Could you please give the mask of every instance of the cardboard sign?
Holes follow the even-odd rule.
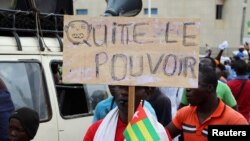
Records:
[[[67,83],[77,83],[100,84],[118,85],[141,86],[158,86],[181,87],[197,87],[198,81],[199,46],[200,42],[200,23],[198,19],[187,19],[180,18],[176,19],[154,18],[116,17],[97,17],[75,16],[64,16],[64,30],[63,75],[63,81]]]

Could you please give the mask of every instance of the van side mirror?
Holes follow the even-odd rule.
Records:
[[[127,16],[125,17],[135,16],[140,13],[140,12],[142,8],[142,0],[108,0],[107,7],[104,14],[106,16]]]

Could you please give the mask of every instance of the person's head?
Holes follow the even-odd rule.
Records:
[[[51,66],[52,73],[55,74],[59,71],[59,67],[57,63],[52,63]]]
[[[231,64],[230,60],[227,60],[225,61],[224,62],[225,67],[227,65],[231,65]]]
[[[90,96],[91,100],[92,108],[95,109],[96,105],[101,101],[107,98],[108,97],[108,93],[104,90],[95,90],[91,96],[91,98]]]
[[[187,99],[190,104],[194,106],[198,106],[203,104],[204,102],[205,104],[207,100],[213,99],[217,97],[216,95],[216,91],[217,83],[218,83],[215,70],[210,66],[201,66],[199,69],[199,75],[198,84],[198,88],[188,88],[187,91]]]
[[[238,52],[243,52],[244,50],[244,46],[242,45],[240,45],[238,50],[240,51]]]
[[[233,65],[233,69],[234,69],[237,75],[243,75],[247,74],[247,65],[245,61],[243,60],[237,60],[235,61],[234,61]]]
[[[111,84],[109,87],[110,91],[114,97],[115,99],[115,101],[119,109],[119,113],[122,113],[125,119],[127,117],[128,111],[128,96],[129,90],[128,86],[121,86],[115,85],[111,86]],[[141,100],[147,99],[147,98],[149,94],[148,89],[150,88],[141,86],[136,86],[135,89],[135,110],[139,104]]]
[[[204,58],[200,58],[200,62],[199,65],[202,66],[209,66],[213,68],[215,71],[216,65],[216,63],[214,59],[210,57],[202,57]]]
[[[39,116],[37,112],[29,108],[25,107],[24,107],[17,110],[10,116],[9,121],[9,137],[10,141],[29,141],[33,139],[37,132],[39,125]]]
[[[217,77],[219,80],[222,75],[224,78],[227,78],[228,74],[226,70],[226,69],[225,65],[224,65],[220,63],[220,64],[217,65],[216,70]]]

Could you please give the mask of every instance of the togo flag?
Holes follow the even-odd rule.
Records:
[[[169,141],[169,138],[166,131],[162,125],[149,113],[146,108],[145,110],[140,103],[139,105],[131,120],[127,126],[123,134],[126,140],[127,141]]]
[[[250,21],[248,21],[248,34],[250,34]]]

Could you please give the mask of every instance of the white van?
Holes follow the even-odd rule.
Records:
[[[22,36],[21,30],[10,27],[7,28],[0,24],[0,76],[7,86],[7,87],[11,94],[12,99],[16,109],[25,106],[29,107],[37,111],[40,117],[40,125],[37,133],[34,139],[36,141],[82,141],[84,134],[92,122],[93,110],[97,102],[107,97],[107,85],[95,85],[73,84],[64,84],[56,80],[58,77],[54,77],[56,73],[60,80],[63,55],[62,50],[62,42],[60,36],[50,37],[44,37],[38,38],[35,36]],[[3,15],[0,10],[0,22]],[[36,31],[31,30],[32,34],[36,35]],[[23,31],[25,32],[30,29]]]

